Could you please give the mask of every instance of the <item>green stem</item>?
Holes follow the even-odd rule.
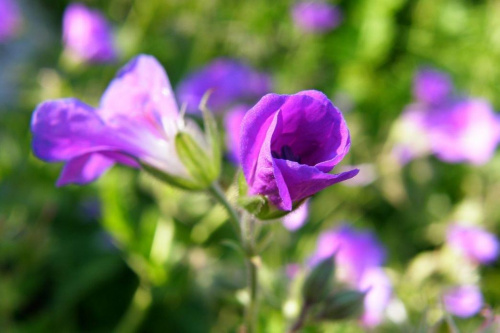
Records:
[[[134,295],[127,311],[115,330],[115,333],[130,333],[137,332],[140,325],[141,324],[152,301],[151,289],[149,285],[140,282]]]
[[[229,202],[226,197],[224,193],[220,187],[218,183],[213,183],[209,189],[210,193],[216,198],[219,203],[223,205],[229,215],[229,220],[239,240],[241,240],[240,237],[241,230],[240,223],[240,219],[239,215]]]
[[[310,306],[309,304],[305,303],[302,307],[299,316],[296,321],[291,328],[289,332],[290,333],[294,333],[299,332],[302,327],[304,326],[307,316]]]
[[[260,264],[260,258],[256,252],[255,241],[255,219],[246,212],[242,219],[227,199],[223,191],[217,183],[213,183],[209,189],[211,194],[221,203],[228,213],[230,221],[235,231],[245,253],[245,262],[247,269],[247,275],[249,294],[249,302],[246,309],[245,316],[245,333],[252,333],[256,332],[256,325],[258,305],[257,301],[258,289],[258,268]]]
[[[256,331],[256,326],[258,306],[257,300],[258,292],[258,270],[260,263],[260,258],[256,252],[255,241],[255,222],[254,218],[245,212],[242,221],[242,237],[246,254],[245,261],[247,268],[249,295],[249,303],[246,312],[246,324],[248,333],[252,333]]]

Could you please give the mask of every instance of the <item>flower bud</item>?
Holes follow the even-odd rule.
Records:
[[[318,316],[318,319],[335,321],[336,320],[342,320],[359,317],[363,310],[363,304],[365,295],[366,294],[355,290],[341,290],[329,296],[325,301],[322,309]]]
[[[326,299],[331,289],[332,281],[331,281],[335,271],[334,256],[332,255],[321,262],[311,271],[304,283],[302,291],[305,303],[308,304],[313,304],[318,303]]]

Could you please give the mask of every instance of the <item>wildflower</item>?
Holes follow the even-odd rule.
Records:
[[[443,296],[443,300],[444,306],[446,311],[456,316],[465,318],[470,317],[478,313],[481,309],[483,305],[483,297],[480,290],[477,286],[471,285],[460,286],[451,288],[445,292]]]
[[[21,21],[21,17],[20,10],[15,0],[0,0],[0,42],[7,40],[16,34],[20,27]]]
[[[300,2],[293,6],[292,11],[292,17],[295,24],[301,29],[306,32],[319,33],[327,32],[337,27],[340,23],[342,19],[342,14],[339,8],[328,3],[318,2],[306,1],[304,2]]]
[[[140,54],[120,70],[103,95],[99,107],[94,108],[74,98],[52,100],[41,103],[35,110],[32,118],[31,129],[33,133],[33,152],[39,158],[48,162],[67,162],[56,185],[61,186],[71,183],[84,184],[95,180],[116,163],[138,168],[142,167],[176,185],[188,188],[199,188],[190,166],[182,157],[179,151],[179,141],[186,139],[185,134],[204,148],[194,156],[203,159],[203,167],[206,171],[211,169],[210,159],[204,155],[209,148],[208,143],[195,123],[179,116],[177,105],[166,73],[154,57]]]
[[[472,261],[483,264],[490,264],[498,258],[500,247],[498,239],[492,234],[478,227],[458,225],[455,224],[449,227],[447,234],[447,241],[450,246]]]
[[[464,162],[479,165],[488,162],[492,157],[500,139],[500,122],[491,105],[487,100],[451,96],[453,87],[449,78],[446,74],[431,70],[425,70],[417,74],[414,85],[414,92],[418,102],[408,106],[401,116],[401,142],[395,147],[394,152],[403,164],[411,159],[428,153],[432,153],[445,162],[456,163]]]
[[[220,111],[229,107],[236,102],[242,102],[249,100],[252,102],[257,98],[270,91],[271,87],[271,80],[267,74],[257,72],[247,65],[234,59],[223,58],[219,58],[198,71],[192,73],[178,85],[177,93],[180,103],[186,104],[188,112],[196,112],[201,101],[206,92],[211,90],[211,94],[207,104],[209,108],[216,111]]]
[[[63,19],[63,41],[69,51],[73,55],[82,60],[92,62],[107,62],[115,60],[117,56],[113,42],[113,38],[110,26],[105,18],[99,11],[90,9],[84,5],[79,3],[75,3],[68,6],[65,11]]]
[[[343,158],[348,152],[350,145],[349,131],[341,113],[322,92],[310,90],[292,95],[267,94],[245,115],[241,128],[241,149],[240,153],[242,168],[249,187],[249,194],[266,196],[271,203],[279,209],[285,211],[291,211],[294,204],[331,185],[354,177],[360,171],[356,169],[338,174],[328,174]]]
[[[327,231],[321,234],[318,240],[316,250],[310,260],[310,265],[316,265],[325,258],[334,255],[337,272],[337,280],[348,284],[348,285],[365,294],[363,302],[363,312],[361,316],[361,324],[367,327],[373,327],[381,323],[384,317],[385,310],[392,296],[392,285],[387,275],[381,267],[385,260],[386,254],[384,248],[373,233],[366,231],[358,231],[345,224],[335,229]]]

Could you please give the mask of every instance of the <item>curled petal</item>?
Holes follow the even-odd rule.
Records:
[[[338,174],[334,174],[324,173],[313,167],[297,163],[297,162],[279,159],[275,159],[274,162],[283,178],[290,193],[291,201],[299,201],[312,195],[334,184],[351,178],[357,175],[360,169],[355,169]],[[279,207],[285,210],[290,210],[292,206],[277,205],[279,204],[274,203]]]

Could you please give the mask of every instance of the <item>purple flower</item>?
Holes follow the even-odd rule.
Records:
[[[0,42],[4,41],[15,35],[20,27],[21,21],[21,16],[19,8],[15,0],[0,0]]]
[[[452,163],[467,162],[478,165],[483,164],[489,161],[493,155],[500,138],[500,123],[498,118],[491,106],[487,101],[478,99],[464,99],[466,100],[454,101],[449,103],[428,111],[425,115],[424,124],[432,152],[441,160]]]
[[[384,320],[384,312],[392,297],[392,285],[390,280],[386,273],[381,268],[373,267],[374,268],[369,268],[364,272],[358,285],[358,289],[366,293],[364,301],[364,311],[361,318],[362,324],[367,327],[373,327],[378,325]]]
[[[116,51],[113,42],[113,38],[110,26],[105,18],[99,11],[90,9],[82,4],[76,3],[68,6],[65,11],[63,19],[63,41],[70,52],[83,60],[91,62],[108,62],[116,59]]]
[[[196,112],[203,96],[211,89],[212,92],[208,100],[208,107],[217,112],[230,106],[234,103],[249,100],[253,101],[257,98],[270,91],[271,87],[271,81],[268,75],[254,71],[251,67],[236,60],[224,58],[221,58],[214,61],[205,67],[191,74],[179,84],[177,91],[177,95],[181,104],[186,104],[187,111],[192,112]]]
[[[443,297],[444,306],[447,312],[456,316],[465,318],[470,317],[478,313],[481,309],[483,305],[483,297],[480,290],[477,286],[471,285],[466,285],[452,288],[446,291]]]
[[[500,248],[499,241],[494,235],[486,231],[481,228],[472,226],[453,225],[448,228],[447,237],[447,241],[451,247],[455,249],[472,261],[484,264],[490,264],[498,258]]]
[[[429,68],[425,68],[418,71],[414,81],[413,92],[415,98],[419,101],[428,104],[438,104],[444,101],[449,97],[453,91],[453,84],[450,77],[445,73],[435,70]]]
[[[247,111],[251,108],[245,105],[237,105],[227,112],[224,119],[224,123],[226,138],[225,136],[226,146],[228,149],[228,156],[231,162],[236,164],[240,164],[239,158],[240,154],[240,139],[241,125],[244,117]]]
[[[133,167],[138,167],[143,164],[164,172],[182,177],[187,176],[187,172],[176,153],[173,140],[177,132],[179,120],[177,105],[167,76],[163,68],[153,56],[141,55],[132,60],[120,70],[103,95],[99,107],[94,108],[74,98],[52,100],[41,103],[34,112],[31,124],[33,135],[33,151],[36,156],[45,161],[66,163],[58,181],[58,187],[69,183],[84,184],[93,181],[116,163],[124,164]],[[187,130],[194,131],[196,136],[199,130],[190,122],[183,123]]]
[[[373,233],[366,231],[357,231],[346,224],[335,229],[322,233],[319,237],[316,250],[311,259],[311,264],[314,265],[327,258],[335,254],[335,260],[337,267],[342,279],[355,285],[360,282],[366,270],[370,268],[382,266],[386,255],[382,245]]]
[[[358,169],[336,174],[328,174],[346,155],[350,146],[350,138],[347,126],[341,113],[322,92],[312,90],[300,92],[294,95],[285,95],[269,94],[263,97],[244,117],[241,129],[241,158],[242,168],[249,187],[249,195],[266,195],[271,203],[281,210],[290,211],[294,202],[298,202],[333,184],[352,178],[358,173]]]
[[[318,2],[306,1],[304,2],[300,2],[294,5],[292,9],[292,17],[295,24],[304,31],[309,32],[318,33],[327,32],[333,29],[339,25],[342,19],[342,14],[339,8],[328,3]]]
[[[301,228],[307,220],[309,212],[309,201],[307,200],[295,210],[288,214],[284,216],[282,222],[285,228],[290,231],[295,231]]]

